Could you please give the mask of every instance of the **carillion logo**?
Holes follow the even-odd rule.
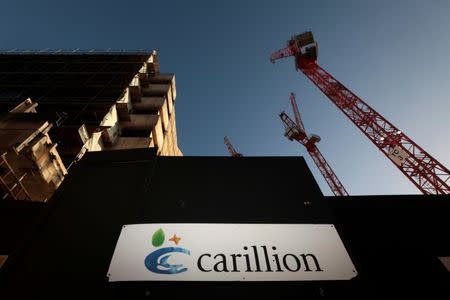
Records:
[[[184,272],[189,270],[181,264],[177,264],[171,265],[168,261],[172,253],[183,253],[190,256],[190,251],[184,248],[178,247],[165,247],[156,250],[150,253],[145,259],[145,265],[150,272],[161,274],[176,274]],[[160,247],[164,243],[165,239],[165,234],[162,229],[158,229],[152,236],[152,245],[155,247]],[[177,237],[175,233],[169,240],[175,243],[175,245],[178,245],[182,237]]]
[[[324,272],[320,265],[319,260],[313,253],[281,253],[275,246],[259,245],[252,245],[250,246],[243,246],[239,252],[233,251],[233,253],[202,253],[202,251],[196,251],[198,256],[189,258],[196,261],[197,270],[192,271],[201,273],[208,272],[218,273],[237,272]],[[185,272],[189,269],[182,264],[170,264],[169,259],[173,253],[181,253],[190,257],[190,250],[180,247],[175,247],[171,246],[157,249],[150,253],[145,259],[145,265],[148,270],[154,273],[161,274],[176,274]],[[165,240],[165,236],[164,231],[160,228],[154,232],[152,239],[152,246],[159,247],[163,245]],[[182,238],[173,233],[173,236],[168,240],[178,246]]]

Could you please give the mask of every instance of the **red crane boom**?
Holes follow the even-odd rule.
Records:
[[[348,194],[342,183],[340,181],[319,150],[316,143],[320,141],[320,137],[313,134],[308,136],[304,128],[295,98],[295,94],[291,92],[290,98],[294,113],[296,122],[295,122],[284,112],[280,113],[280,117],[285,127],[285,135],[288,139],[297,141],[301,144],[304,145],[308,152],[326,181],[334,195],[339,196],[347,196]]]
[[[295,95],[294,93],[291,93],[290,96],[291,105],[293,109],[296,125],[304,132],[306,133],[306,131],[302,122],[297,104],[296,102]]]
[[[361,131],[390,161],[424,194],[450,194],[450,171],[421,147],[375,110],[317,64],[317,46],[310,31],[292,38],[288,43],[288,47],[272,54],[270,58],[271,62],[287,56],[294,56],[297,70],[301,70]]]
[[[231,142],[227,136],[224,137],[224,142],[227,147],[227,148],[229,152],[232,157],[243,157],[243,155],[242,154],[237,152],[231,143]]]

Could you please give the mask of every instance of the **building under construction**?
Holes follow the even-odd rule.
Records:
[[[177,144],[177,136],[175,118],[175,106],[176,92],[175,75],[161,73],[156,51],[42,51],[12,51],[0,53],[0,197],[20,200],[47,201],[58,187],[73,165],[88,151],[102,151],[128,149],[155,148],[158,155],[182,156]]]

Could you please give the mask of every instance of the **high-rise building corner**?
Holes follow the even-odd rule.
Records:
[[[32,51],[11,50],[0,52],[0,197],[5,199],[41,201],[47,201],[58,187],[73,166],[89,151],[106,151],[128,149],[155,148],[157,155],[170,156],[183,156],[178,146],[175,116],[176,86],[174,74],[160,72],[158,53],[154,50],[121,51],[75,50],[54,50]]]

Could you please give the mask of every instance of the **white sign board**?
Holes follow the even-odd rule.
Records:
[[[123,226],[112,259],[108,272],[109,282],[122,281],[276,281],[349,280],[358,274],[336,230],[333,225],[299,224],[137,224]]]

